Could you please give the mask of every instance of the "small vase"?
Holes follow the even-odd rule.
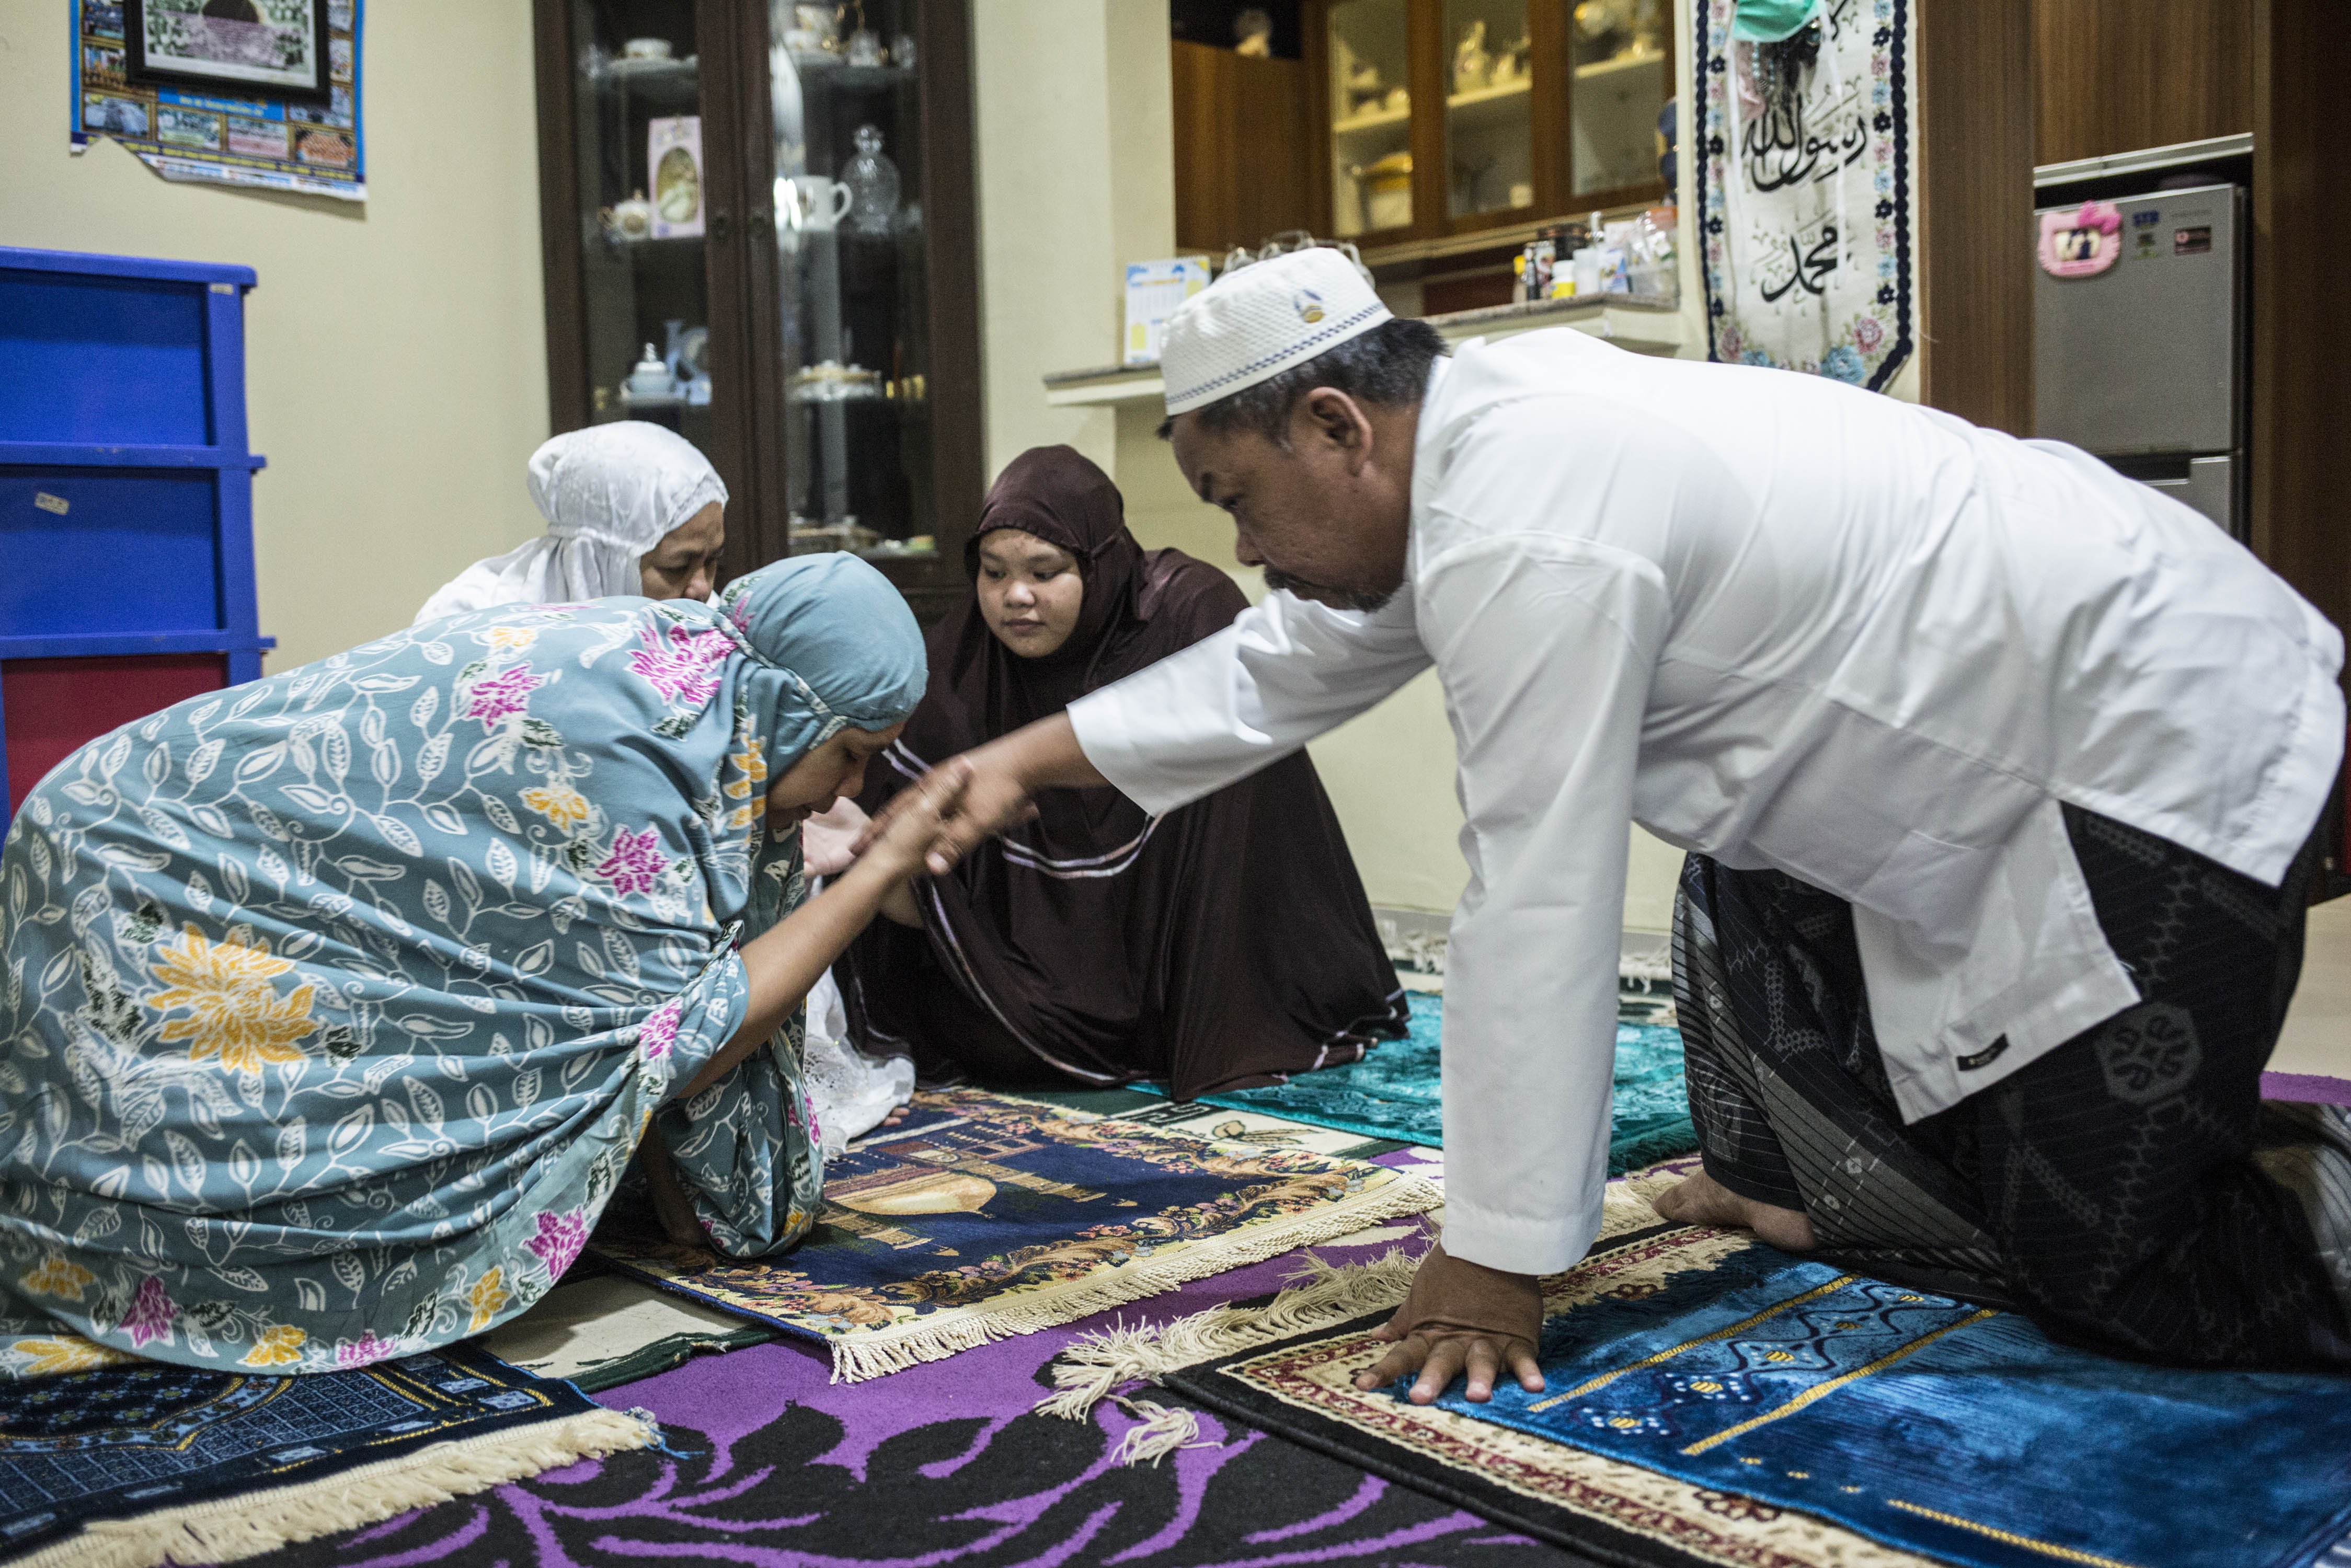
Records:
[[[895,164],[883,152],[883,138],[877,127],[866,123],[853,133],[857,153],[847,162],[840,181],[854,193],[846,220],[846,227],[862,234],[877,235],[891,233],[900,204],[901,178]]]

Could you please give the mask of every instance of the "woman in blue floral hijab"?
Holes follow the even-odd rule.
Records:
[[[889,892],[918,869],[927,831],[895,833],[882,864],[802,904],[798,821],[859,788],[864,758],[889,742],[924,692],[925,653],[914,621],[883,577],[852,556],[784,561],[738,580],[715,606],[631,600],[510,608],[431,622],[289,673],[184,703],[90,743],[39,785],[18,813],[0,860],[0,1376],[39,1376],[133,1354],[199,1366],[308,1373],[355,1366],[475,1335],[529,1306],[572,1262],[640,1144],[673,1227],[696,1223],[717,1252],[748,1258],[789,1247],[810,1225],[822,1169],[797,1059],[799,999]]]

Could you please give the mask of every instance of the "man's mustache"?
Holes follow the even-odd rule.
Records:
[[[1263,569],[1263,580],[1269,590],[1288,591],[1297,597],[1334,604],[1341,608],[1365,612],[1375,612],[1384,607],[1396,591],[1374,593],[1344,589],[1317,582],[1269,565]]]

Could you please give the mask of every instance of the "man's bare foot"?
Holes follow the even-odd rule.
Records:
[[[1751,1229],[1762,1241],[1786,1251],[1802,1252],[1815,1249],[1817,1242],[1812,1223],[1805,1212],[1771,1206],[1735,1194],[1700,1170],[1651,1201],[1663,1218],[1684,1224]]]

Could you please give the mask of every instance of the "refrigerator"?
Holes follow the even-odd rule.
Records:
[[[2055,277],[2045,264],[2034,267],[2034,434],[2076,444],[2123,472],[2188,504],[2241,540],[2247,537],[2244,204],[2241,186],[2216,183],[2111,199],[2119,214],[2118,256],[2105,269],[2088,276]],[[2036,212],[2035,244],[2040,244],[2043,215],[2080,212],[2079,202]]]

